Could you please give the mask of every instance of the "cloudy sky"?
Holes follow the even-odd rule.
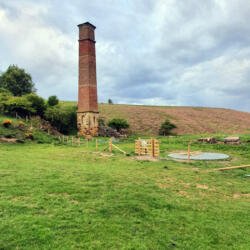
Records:
[[[77,24],[88,21],[97,26],[96,35],[98,94],[100,102],[107,102],[109,97],[116,103],[198,106],[223,107],[241,110],[250,111],[250,0],[90,0],[35,0],[0,0],[0,71],[4,71],[11,64],[15,64],[27,70],[32,76],[39,94],[45,97],[56,94],[60,99],[69,100],[77,100],[78,31]]]

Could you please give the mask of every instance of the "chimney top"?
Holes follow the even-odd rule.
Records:
[[[89,22],[84,22],[86,23],[79,24],[78,27],[80,28],[82,26],[89,26],[93,28],[93,29],[97,29],[96,28],[94,25]]]

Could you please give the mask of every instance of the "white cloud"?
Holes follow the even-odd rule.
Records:
[[[215,106],[228,107],[250,111],[250,105],[248,96],[250,76],[250,28],[249,24],[250,16],[250,4],[248,0],[229,0],[179,1],[175,0],[119,1],[108,0],[103,2],[97,0],[89,1],[75,0],[71,2],[60,0],[50,1],[14,0],[9,2],[0,0],[0,38],[1,42],[0,51],[0,70],[4,70],[9,64],[17,64],[31,73],[40,94],[46,97],[56,93],[60,98],[76,100],[77,94],[77,24],[86,21],[93,22],[97,27],[96,33],[97,43],[97,62],[99,93],[99,101],[105,101],[109,98],[120,103],[124,102],[141,104]]]
[[[8,52],[1,59],[1,65],[6,67],[10,64],[17,64],[31,72],[36,83],[38,90],[42,95],[47,96],[51,94],[49,93],[57,94],[62,97],[67,94],[76,92],[76,80],[74,86],[72,83],[72,79],[76,79],[75,74],[77,74],[77,56],[75,52],[77,49],[77,42],[71,39],[59,29],[49,26],[43,22],[43,18],[47,16],[48,10],[46,6],[33,4],[28,6],[17,6],[15,7],[21,10],[13,9],[18,12],[14,17],[11,14],[11,10],[0,9],[0,26],[1,40],[3,41]],[[67,84],[72,90],[65,92],[64,86]]]

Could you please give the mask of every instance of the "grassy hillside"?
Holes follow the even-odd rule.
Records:
[[[250,144],[246,142],[250,137],[245,136],[243,144],[238,146],[198,144],[192,145],[192,150],[217,151],[226,153],[231,156],[230,160],[207,162],[178,162],[167,159],[156,162],[143,162],[116,153],[112,156],[95,152],[95,142],[76,147],[61,145],[37,144],[31,143],[11,145],[0,144],[0,191],[1,195],[0,204],[0,249],[185,249],[249,249],[250,242],[249,199],[249,177],[244,176],[250,171],[241,169],[224,172],[213,171],[214,168],[244,164],[250,163]],[[185,136],[169,138],[161,138],[161,156],[165,158],[168,152],[186,148],[188,141],[197,137]],[[134,147],[133,140],[119,143],[121,148],[131,153]],[[100,151],[107,146],[102,139],[99,146]]]
[[[116,105],[100,104],[99,107],[100,115],[108,120],[114,118],[124,118],[128,120],[131,126],[131,130],[137,134],[150,135],[156,135],[162,122],[167,118],[177,125],[176,133],[181,134],[222,133],[231,134],[246,133],[250,133],[250,113],[226,109],[212,108],[188,107],[172,107],[150,106],[126,105]],[[66,105],[76,105],[76,102],[62,102]]]
[[[5,116],[0,114],[0,139],[1,137],[10,138],[14,138],[18,140],[18,142],[33,141],[35,141],[39,143],[51,143],[57,140],[56,139],[56,138],[47,132],[42,129],[42,124],[40,119],[36,117],[34,117],[30,120],[29,121],[25,121],[25,119],[16,119],[12,117]],[[11,120],[11,126],[7,128],[6,128],[1,124],[6,120]]]

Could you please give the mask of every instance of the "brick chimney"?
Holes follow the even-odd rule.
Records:
[[[78,131],[79,135],[86,136],[98,136],[98,111],[97,92],[96,69],[95,41],[95,36],[94,32],[96,27],[90,23],[86,22],[78,25],[79,29],[79,69],[78,92],[78,100],[77,121]]]

